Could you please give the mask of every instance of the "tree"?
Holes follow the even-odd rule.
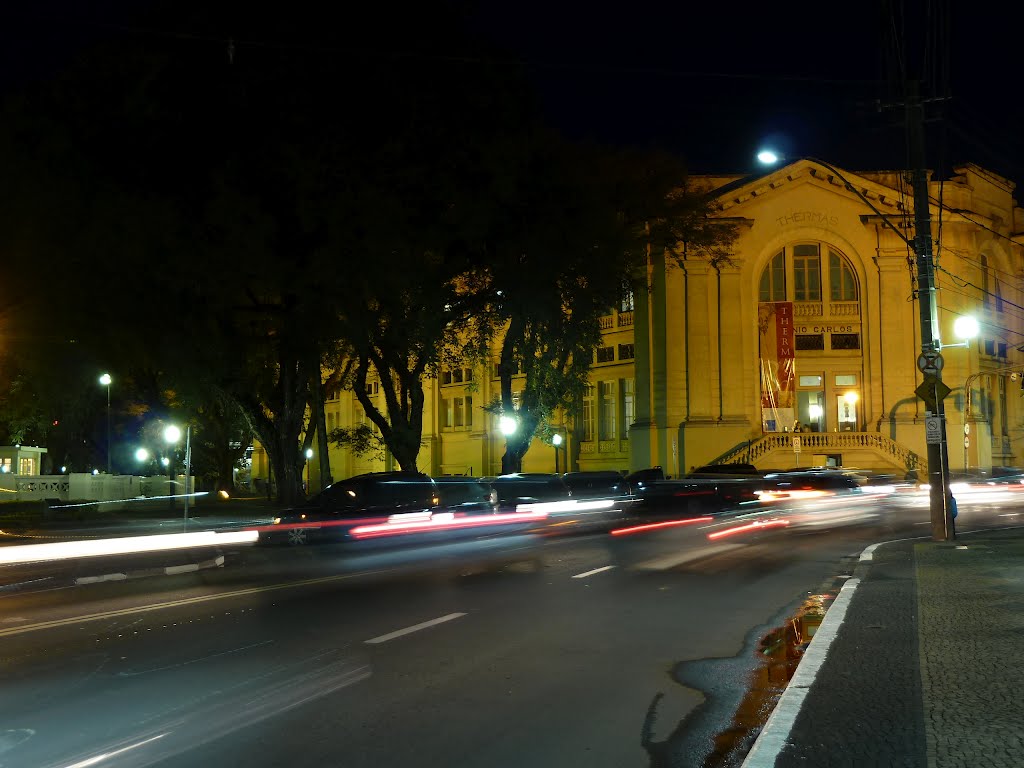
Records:
[[[670,261],[700,254],[714,261],[728,258],[728,246],[734,236],[731,227],[713,221],[713,209],[701,191],[688,188],[685,170],[676,158],[652,153],[607,151],[596,147],[571,147],[552,136],[539,143],[524,166],[529,169],[501,207],[508,215],[491,237],[487,267],[494,299],[486,321],[476,326],[480,350],[495,342],[499,349],[500,399],[487,407],[491,412],[515,419],[515,431],[507,437],[502,472],[521,472],[522,461],[540,427],[557,409],[574,409],[587,385],[593,352],[601,338],[599,318],[609,312],[627,289],[646,290],[646,277],[638,284],[636,274],[646,275],[646,260],[651,250],[668,252]],[[521,392],[513,391],[513,376],[526,375]]]

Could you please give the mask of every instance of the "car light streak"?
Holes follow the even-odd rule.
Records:
[[[788,519],[775,519],[777,520],[757,521],[744,525],[726,529],[707,534],[708,540],[715,540],[741,533],[768,528],[786,527],[790,524]]]
[[[39,544],[7,546],[0,549],[0,565],[64,560],[68,559],[164,551],[196,547],[203,547],[256,542],[259,534],[253,530],[219,532],[210,531],[77,541],[55,542]]]
[[[520,512],[501,514],[470,516],[454,519],[443,517],[422,521],[400,522],[356,526],[348,532],[354,539],[364,539],[424,532],[441,531],[493,526],[516,523],[534,522],[547,518],[547,512]]]
[[[116,750],[98,755],[63,767],[66,768],[87,768],[98,764],[101,762],[150,743],[169,735],[164,733],[121,748]]]
[[[609,509],[614,506],[615,501],[611,499],[598,499],[594,500],[575,500],[540,502],[517,505],[516,512],[542,512],[546,514],[554,514],[564,512],[575,513],[585,511],[593,511]]]
[[[696,523],[712,521],[714,518],[710,516],[701,517],[639,525],[625,528],[613,529],[610,533],[615,536],[626,535],[647,531],[687,525]]]
[[[208,495],[208,492],[193,492],[195,493],[151,496],[142,496],[120,499],[97,501],[92,501],[80,503],[55,505],[50,509],[66,509],[80,507],[93,507],[108,504],[121,504],[131,502],[144,502],[175,499],[193,498]]]

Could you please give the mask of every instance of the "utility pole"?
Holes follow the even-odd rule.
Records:
[[[917,81],[908,83],[907,126],[913,178],[917,294],[920,312],[921,350],[918,365],[924,375],[924,381],[916,391],[926,405],[926,435],[931,528],[933,541],[951,541],[956,538],[949,493],[948,447],[943,399],[951,392],[941,379],[942,361],[941,342],[935,293],[935,277],[924,138],[924,108]]]

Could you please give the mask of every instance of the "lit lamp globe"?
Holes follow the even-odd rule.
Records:
[[[499,422],[499,428],[502,434],[508,436],[514,434],[517,428],[517,424],[515,419],[509,416],[501,416]]]
[[[305,454],[306,459],[308,460],[312,458],[314,453],[312,449],[306,449]]]
[[[138,448],[135,453],[135,457],[138,462],[146,462],[149,458],[149,453],[147,449],[143,448]]]
[[[563,441],[562,435],[559,433],[555,433],[552,437],[552,444],[557,447],[561,445]]]
[[[165,429],[163,435],[165,441],[170,444],[176,443],[180,440],[181,434],[180,428],[174,425],[168,425]]]
[[[779,154],[770,149],[763,149],[758,152],[757,157],[758,162],[764,165],[775,165],[780,159]]]
[[[972,339],[977,337],[980,331],[980,327],[978,322],[974,317],[968,316],[961,316],[956,319],[953,326],[954,334],[959,338],[966,340]]]
[[[844,394],[844,400],[848,403],[852,404],[857,402],[859,398],[858,392],[851,391]]]

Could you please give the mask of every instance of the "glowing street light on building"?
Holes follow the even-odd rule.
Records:
[[[499,418],[499,428],[502,434],[506,436],[513,435],[517,430],[517,423],[516,419],[510,416],[504,415]]]

